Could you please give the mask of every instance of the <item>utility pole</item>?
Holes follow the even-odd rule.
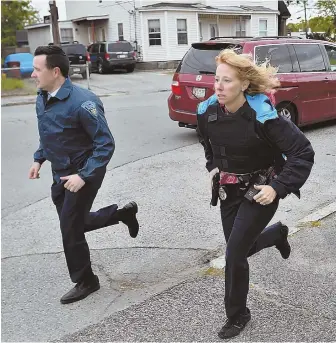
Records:
[[[295,3],[297,4],[295,5],[299,5],[303,4],[304,15],[305,17],[304,21],[305,35],[307,40],[308,38],[308,30],[307,13],[307,6],[308,0],[288,0],[286,1],[287,5],[291,5]],[[301,9],[300,11],[302,11]]]
[[[60,37],[58,21],[59,17],[58,16],[58,9],[56,5],[56,1],[54,0],[50,0],[49,2],[51,18],[52,31],[53,37],[53,44],[56,45],[60,45]]]
[[[303,0],[304,9],[305,21],[305,34],[307,40],[308,38],[308,30],[307,15],[307,0]]]

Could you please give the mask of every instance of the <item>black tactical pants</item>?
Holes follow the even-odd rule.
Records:
[[[85,236],[85,232],[92,231],[104,227],[118,223],[117,216],[117,205],[112,205],[101,209],[95,212],[90,212],[93,203],[98,191],[99,187],[98,185],[87,183],[77,193],[71,192],[64,188],[64,182],[60,183],[54,183],[51,188],[51,194],[52,200],[56,207],[58,213],[63,242],[64,251],[71,280],[76,283],[93,276],[91,265],[89,248]]]
[[[227,244],[226,253],[225,280],[225,302],[226,314],[228,318],[234,318],[237,314],[245,313],[246,309],[247,296],[249,288],[249,267],[247,259],[248,257],[265,248],[273,246],[281,237],[281,224],[277,223],[265,228],[274,215],[277,209],[279,200],[277,198],[269,205],[264,206],[255,202],[251,203],[244,197],[244,192],[239,192],[238,185],[228,185],[228,196],[226,200],[221,202],[221,216],[224,233]]]

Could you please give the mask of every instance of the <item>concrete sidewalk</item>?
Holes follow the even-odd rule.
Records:
[[[336,229],[336,214],[333,214],[311,227],[304,228],[291,237],[292,253],[289,260],[284,261],[275,248],[268,249],[250,259],[250,291],[248,303],[253,318],[241,335],[231,341],[254,342],[258,341],[297,342],[314,342],[318,341],[331,342],[336,341],[336,251],[335,247]],[[224,281],[222,272],[214,276],[211,269],[201,269],[194,277],[144,302],[108,317],[98,324],[90,326],[74,334],[63,337],[60,341],[130,341],[155,341],[160,342],[185,341],[218,341],[217,332],[224,322],[225,318],[223,301],[224,297]]]

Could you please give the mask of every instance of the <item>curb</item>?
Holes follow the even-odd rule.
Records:
[[[35,104],[36,100],[26,100],[28,101],[16,102],[12,102],[1,104],[1,107],[6,107],[15,106],[22,105]]]
[[[296,226],[292,228],[289,228],[289,235],[287,236],[292,236],[303,228],[306,227],[306,224],[316,222],[336,212],[336,201],[314,212],[300,220],[298,222]],[[217,258],[210,261],[209,265],[211,268],[218,269],[224,269],[225,267],[225,255],[222,255]]]

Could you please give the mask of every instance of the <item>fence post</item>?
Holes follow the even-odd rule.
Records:
[[[88,90],[91,90],[90,85],[90,77],[89,68],[89,64],[90,63],[86,62],[86,70],[87,80],[87,84]]]

